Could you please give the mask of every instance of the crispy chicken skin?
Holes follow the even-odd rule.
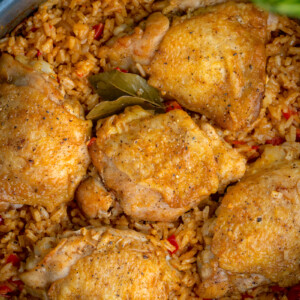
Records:
[[[223,182],[236,181],[245,173],[245,159],[231,148],[226,148],[222,142],[218,145],[206,135],[205,131],[201,130],[186,112],[180,110],[176,110],[160,115],[156,115],[139,107],[139,106],[126,108],[124,113],[102,120],[97,131],[97,141],[89,148],[93,163],[96,167],[106,187],[113,192],[120,201],[121,206],[125,213],[137,219],[153,221],[169,221],[174,220],[193,206],[199,204],[202,200],[207,198],[210,194],[215,193]],[[223,151],[228,153],[228,162],[218,163],[214,151],[219,153]],[[240,168],[229,174],[225,174],[226,163],[229,169],[233,160]]]
[[[250,4],[230,2],[205,9],[197,15],[189,19],[185,18],[173,25],[166,34],[159,48],[150,65],[149,72],[150,76],[149,83],[174,98],[182,105],[190,110],[203,114],[217,123],[221,127],[232,130],[238,130],[252,123],[257,117],[259,113],[261,100],[264,92],[266,59],[265,50],[266,28],[266,15]]]
[[[68,233],[65,237],[60,240],[56,247],[50,250],[44,257],[40,257],[38,263],[28,271],[20,275],[24,283],[35,292],[48,290],[49,299],[137,299],[166,299],[178,280],[178,273],[168,263],[166,259],[167,253],[150,242],[145,235],[131,230],[119,230],[104,227],[100,228],[84,228],[77,232]]]
[[[41,74],[21,64],[8,55],[3,54],[0,60],[0,162],[0,200],[14,204],[42,205],[50,210],[59,204],[71,200],[78,184],[85,174],[90,161],[86,145],[89,135],[91,126],[91,121],[85,121],[74,114],[71,108],[56,89],[54,81],[45,74]]]
[[[300,160],[294,158],[299,156],[299,146],[286,143],[285,145],[276,147],[272,146],[267,146],[268,156],[263,156],[249,171],[241,181],[234,186],[229,188],[217,212],[217,219],[211,222],[213,230],[211,244],[208,249],[208,257],[202,261],[205,267],[202,276],[203,281],[198,290],[200,296],[211,298],[220,297],[231,289],[237,289],[241,292],[261,284],[272,283],[282,286],[289,286],[299,283],[300,279],[300,192],[299,188],[300,178]],[[269,156],[273,156],[271,162]]]

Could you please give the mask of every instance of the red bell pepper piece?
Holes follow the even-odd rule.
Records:
[[[250,149],[257,150],[259,149],[259,146],[257,145],[254,145],[250,147],[252,148]]]
[[[12,292],[12,289],[8,286],[4,284],[5,285],[0,285],[0,295],[3,296],[7,294],[8,293]]]
[[[283,117],[287,120],[293,115],[297,114],[297,112],[292,110],[288,110],[287,112],[282,112]]]
[[[120,72],[127,73],[128,73],[128,71],[124,69],[120,69],[118,66],[117,68],[114,69],[118,71]]]
[[[166,108],[166,112],[167,112],[178,109],[182,110],[182,107],[177,103],[179,102],[172,100],[174,101],[167,101],[165,104]]]
[[[292,287],[289,291],[287,295],[288,299],[289,300],[299,300],[300,298],[300,284],[297,285]]]
[[[94,37],[94,39],[99,40],[101,40],[99,39],[103,36],[102,35],[104,29],[104,25],[103,23],[99,23],[99,24],[93,26],[92,28],[93,28],[95,32]]]
[[[167,240],[168,240],[170,244],[174,246],[175,248],[172,252],[170,251],[169,250],[170,254],[172,254],[176,253],[179,248],[179,246],[176,240],[176,239],[175,235],[171,235]]]
[[[88,143],[88,147],[91,147],[96,141],[96,137],[92,137],[89,141]]]
[[[39,57],[43,54],[42,53],[40,50],[37,50],[37,57]]]
[[[12,263],[13,266],[18,267],[20,263],[20,260],[18,256],[14,254],[10,254],[7,259],[6,262],[7,263]]]
[[[254,298],[254,297],[246,293],[244,294],[242,294],[242,298],[243,300],[249,298]]]
[[[299,142],[300,142],[300,129],[297,128],[296,131],[296,141]]]
[[[24,283],[20,280],[15,280],[9,279],[8,282],[12,284],[16,285],[19,290],[22,290],[24,286]]]
[[[272,292],[276,293],[277,292],[286,292],[286,288],[285,287],[281,287],[277,285],[269,287],[271,288]]]

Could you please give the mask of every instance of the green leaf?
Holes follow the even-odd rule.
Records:
[[[137,97],[127,96],[123,96],[114,101],[103,101],[98,104],[90,111],[86,117],[87,119],[96,120],[107,117],[120,112],[126,107],[135,105],[139,105],[145,109],[149,109],[154,110],[157,112],[161,113],[165,112],[164,106],[161,103],[159,104],[156,103],[143,98]]]
[[[161,98],[158,90],[148,84],[146,80],[140,76],[135,74],[128,73],[124,73],[117,70],[112,71],[106,72],[95,75],[89,78],[90,82],[99,95],[105,100],[111,101],[122,96],[132,96],[147,99],[159,104],[164,100]]]
[[[285,15],[292,17],[296,17],[300,18],[300,1],[298,0],[253,0],[254,4],[255,3],[262,8],[268,11],[269,11]]]

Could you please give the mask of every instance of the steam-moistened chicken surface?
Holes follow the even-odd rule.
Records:
[[[58,245],[43,257],[38,258],[39,262],[28,271],[20,275],[24,282],[35,294],[44,290],[48,290],[49,299],[130,299],[134,300],[149,299],[167,299],[170,291],[175,287],[178,280],[178,274],[168,263],[166,259],[167,253],[158,246],[154,246],[143,234],[130,230],[117,230],[101,227],[103,228],[81,229],[80,231],[71,233],[59,241]]]
[[[17,204],[42,205],[51,210],[58,204],[71,200],[78,184],[85,174],[88,165],[90,161],[86,145],[91,126],[90,121],[85,121],[75,114],[76,109],[66,102],[55,87],[55,81],[45,74],[39,73],[14,60],[11,56],[3,54],[0,60],[0,162],[0,200],[6,202]]]
[[[106,187],[114,192],[120,203],[125,213],[137,219],[155,221],[168,221],[177,219],[183,213],[206,198],[211,194],[216,192],[223,182],[238,180],[245,172],[245,160],[232,148],[227,148],[220,143],[219,147],[214,146],[215,142],[208,137],[204,131],[200,129],[187,113],[181,110],[174,110],[165,114],[156,115],[139,107],[139,106],[126,108],[124,113],[110,117],[102,121],[97,132],[97,141],[89,148],[93,163],[98,170]],[[216,157],[221,149],[228,154],[228,161],[218,164]],[[230,168],[233,160],[240,168],[234,172],[226,174],[225,168]]]
[[[217,212],[217,219],[212,223],[213,235],[209,252],[203,260],[202,275],[203,282],[198,289],[200,296],[209,298],[220,297],[231,289],[237,289],[241,292],[258,285],[269,283],[275,283],[281,286],[290,286],[300,282],[300,194],[299,186],[300,178],[300,160],[289,160],[295,156],[295,150],[299,158],[299,146],[286,145],[278,147],[268,146],[268,154],[274,157],[269,165],[261,160],[271,160],[265,156],[256,163],[257,169],[252,168],[239,183],[229,188]],[[283,159],[283,153],[288,153],[284,160],[279,161],[275,157]]]
[[[238,130],[248,125],[256,119],[259,113],[261,100],[264,92],[266,59],[265,52],[266,26],[266,15],[259,11],[251,4],[235,3],[230,2],[205,9],[200,14],[189,19],[184,18],[172,26],[166,34],[150,66],[150,76],[149,83],[163,91],[190,110],[203,114],[216,122],[219,126],[232,130]]]

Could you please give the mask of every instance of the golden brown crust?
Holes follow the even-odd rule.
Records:
[[[169,29],[160,45],[159,49],[151,63],[149,71],[150,75],[149,83],[165,92],[185,107],[193,111],[199,112],[216,122],[219,126],[232,130],[238,130],[252,123],[257,117],[259,113],[261,100],[264,92],[266,56],[265,51],[266,29],[266,15],[250,4],[230,2],[205,9],[197,16],[179,21]]]
[[[300,196],[299,192],[300,172],[300,160],[275,164],[272,168],[260,170],[253,175],[247,176],[240,182],[229,189],[222,201],[216,223],[212,246],[212,251],[218,258],[220,267],[228,271],[239,273],[256,273],[264,276],[272,281],[285,286],[295,284],[299,281],[300,271],[299,267],[300,247],[299,231],[300,227]]]
[[[36,77],[30,78],[30,85],[27,81],[26,75],[29,71],[25,69],[22,79],[26,83],[18,85],[4,83],[0,84],[0,121],[1,125],[0,132],[0,200],[15,204],[43,205],[51,210],[60,203],[69,201],[73,198],[75,189],[85,174],[88,165],[90,161],[86,144],[91,127],[91,122],[79,119],[64,108],[63,104],[59,104],[49,99],[49,94],[43,88],[34,88],[32,80]]]

